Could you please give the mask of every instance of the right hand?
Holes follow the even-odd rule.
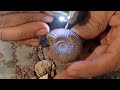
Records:
[[[85,20],[84,20],[79,24],[73,27],[72,30],[75,32],[81,37],[86,40],[91,39],[93,39],[99,35],[103,32],[104,32],[104,31],[106,28],[108,24],[110,19],[115,12],[116,11],[91,11],[87,14],[89,15],[86,15]]]
[[[41,11],[32,11],[34,12],[28,11],[24,12],[16,11],[0,11],[0,40],[15,41],[19,43],[33,45],[38,45],[39,43],[38,37],[41,35],[46,35],[49,31],[49,26],[45,23],[51,22],[53,21],[53,17],[50,16],[42,13],[39,12]]]
[[[119,54],[120,50],[119,49],[120,39],[113,39],[115,40],[111,39],[114,38],[117,35],[119,38],[118,32],[114,34],[115,35],[111,34],[110,35],[111,31],[107,36],[109,37],[106,39],[110,38],[109,41],[112,40],[113,40],[110,44],[107,44],[102,42],[100,46],[97,47],[89,57],[85,58],[85,60],[79,61],[76,62],[71,64],[67,69],[60,73],[55,76],[54,79],[67,79],[84,78],[93,77],[102,75],[108,73],[112,71],[115,71],[119,69],[120,67],[119,58]],[[78,35],[84,39],[92,39],[98,36],[99,35],[104,31],[108,24],[110,20],[110,19],[115,12],[116,11],[92,11],[88,17],[81,23],[72,28],[72,30],[76,32]],[[117,23],[119,21],[118,19]],[[113,37],[111,36],[113,35]],[[119,64],[119,68],[118,66]],[[84,47],[83,48],[84,50]]]

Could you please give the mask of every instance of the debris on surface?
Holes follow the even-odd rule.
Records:
[[[43,61],[39,61],[35,66],[35,71],[38,77],[41,77],[47,73],[49,73],[52,68],[52,66],[53,62],[49,60],[41,60]]]
[[[40,79],[48,79],[48,74],[45,74],[45,75],[39,78]]]

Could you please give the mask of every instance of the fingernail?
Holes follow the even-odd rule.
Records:
[[[45,29],[42,29],[38,30],[35,34],[36,36],[45,35],[49,32]]]
[[[42,21],[47,22],[52,22],[54,18],[51,16],[45,16],[42,20]]]

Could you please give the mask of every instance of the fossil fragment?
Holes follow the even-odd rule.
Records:
[[[35,66],[35,71],[38,77],[42,77],[44,75],[49,72],[52,67],[53,62],[49,60],[41,60],[43,61],[39,61]]]

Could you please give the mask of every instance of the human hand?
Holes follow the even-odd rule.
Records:
[[[40,11],[32,11],[34,12],[30,11],[23,12],[17,11],[0,11],[0,40],[13,41],[15,41],[19,43],[26,44],[34,45],[38,45],[39,43],[38,37],[41,35],[46,35],[49,31],[49,26],[45,23],[51,22],[53,21],[53,17],[47,15],[39,12]]]
[[[76,32],[78,35],[84,39],[92,39],[99,35],[102,31],[103,32],[108,24],[108,23],[112,26],[113,26],[107,36],[104,37],[101,41],[101,45],[96,48],[91,55],[84,60],[76,62],[69,66],[67,69],[60,73],[55,76],[54,79],[70,79],[85,78],[94,77],[102,75],[109,73],[113,71],[116,71],[120,69],[120,54],[119,56],[120,50],[119,51],[120,41],[120,19],[119,21],[120,13],[119,15],[112,15],[116,12],[112,11],[110,12],[102,11],[92,11],[94,12],[90,12],[90,14],[91,16],[84,21],[79,25],[75,26],[72,30]],[[117,14],[117,12],[115,13]]]

